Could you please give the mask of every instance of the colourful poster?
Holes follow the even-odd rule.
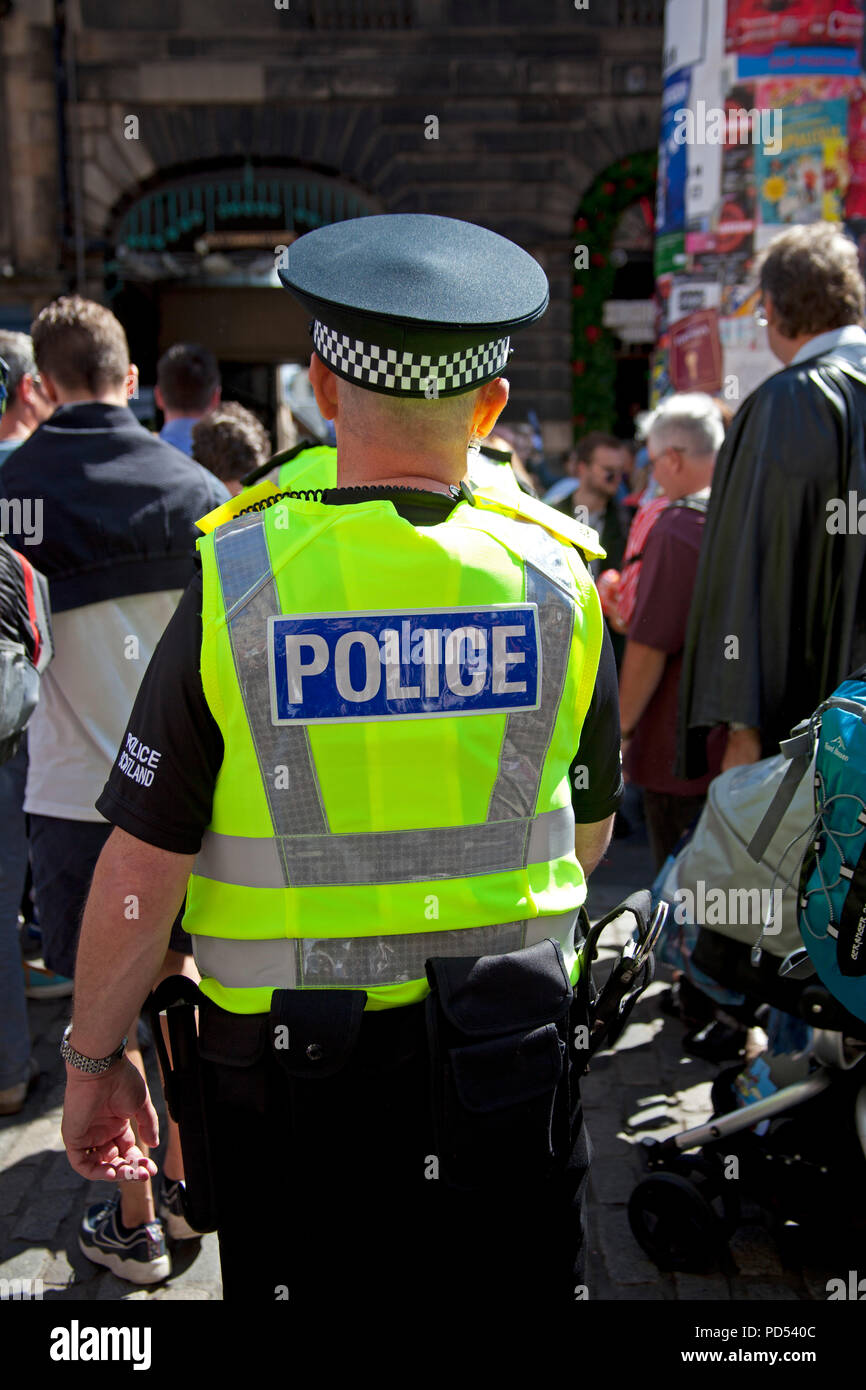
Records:
[[[655,252],[660,318],[652,386],[654,397],[676,389],[724,390],[726,400],[739,401],[780,365],[769,351],[766,330],[756,326],[755,256],[786,226],[823,220],[843,222],[857,243],[866,269],[866,75],[863,62],[865,0],[666,0],[665,73],[670,80],[688,81],[687,119],[681,120],[687,151],[683,232],[661,222]],[[658,206],[664,218],[679,216],[679,182],[676,173],[672,187],[659,192]],[[671,99],[660,134],[663,142],[670,139]]]
[[[703,62],[706,55],[707,34],[706,29],[706,0],[667,0],[663,58],[663,72],[665,76],[678,69],[690,68]]]
[[[674,323],[700,310],[719,307],[721,299],[721,287],[716,277],[704,278],[694,275],[674,277],[670,293],[668,314],[670,322]]]
[[[753,78],[770,75],[780,77],[794,77],[807,74],[825,75],[830,74],[856,76],[862,70],[859,49],[839,47],[829,48],[789,47],[779,46],[767,54],[739,56],[738,69],[740,78]]]
[[[654,256],[654,273],[656,278],[683,269],[686,263],[685,242],[684,232],[680,231],[661,235],[656,238]]]
[[[774,152],[763,146],[756,147],[756,170],[761,221],[766,224],[804,224],[823,220],[838,221],[842,218],[847,180],[847,144],[848,110],[844,99],[791,106],[783,111],[781,148]]]
[[[847,192],[845,196],[845,219],[866,217],[866,80],[861,74],[856,77],[820,76],[760,80],[755,85],[755,106],[772,110],[782,110],[787,107],[817,101],[828,101],[844,98],[848,103],[847,148]]]
[[[753,87],[747,84],[738,84],[729,91],[724,102],[724,144],[722,149],[718,199],[710,212],[688,220],[686,244],[691,269],[705,273],[717,271],[720,258],[734,258],[740,268],[751,259],[756,210],[755,167],[756,142],[761,136],[760,116],[755,110],[755,95]]]
[[[760,108],[774,109],[817,101],[827,101],[848,97],[861,88],[861,79],[857,76],[798,75],[785,77],[763,77],[754,83],[755,103]]]
[[[741,54],[767,54],[779,46],[824,48],[830,46],[859,50],[863,33],[863,14],[860,0],[727,0],[726,51]]]
[[[866,92],[862,80],[851,95],[848,112],[848,186],[845,205],[845,219],[858,219],[866,217]]]
[[[684,142],[676,138],[678,124],[676,113],[687,107],[689,99],[689,71],[677,71],[665,79],[662,103],[661,135],[659,145],[658,173],[655,228],[657,236],[682,231],[685,225],[685,188],[687,172],[687,148]]]
[[[670,325],[669,371],[671,383],[676,391],[703,391],[712,393],[720,391],[722,380],[722,353],[719,332],[719,314],[717,309],[703,309]]]

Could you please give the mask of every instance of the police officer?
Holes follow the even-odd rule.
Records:
[[[97,808],[117,827],[97,866],[81,935],[63,1135],[72,1166],[87,1177],[140,1178],[155,1168],[134,1146],[130,1116],[147,1144],[156,1144],[156,1118],[142,1078],[122,1057],[126,1030],[160,964],[172,918],[184,896],[200,976],[199,1045],[204,1115],[225,1299],[359,1308],[382,1315],[381,1333],[396,1308],[525,1307],[535,1298],[572,1305],[581,1270],[582,1204],[588,1159],[577,1084],[582,1011],[578,927],[588,874],[606,849],[621,788],[615,670],[585,558],[599,554],[596,535],[528,498],[459,487],[471,439],[487,436],[506,402],[510,335],[545,312],[549,292],[542,268],[516,245],[474,224],[421,214],[348,220],[307,234],[292,246],[282,282],[312,314],[311,380],[322,415],[336,426],[339,484],[319,497],[280,495],[210,531],[199,543],[201,579],[191,584],[144,678],[121,753]]]

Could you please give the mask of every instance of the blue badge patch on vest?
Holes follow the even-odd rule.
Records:
[[[268,646],[272,723],[309,723],[416,718],[534,710],[540,705],[541,663],[537,605],[528,603],[512,605],[270,617]]]

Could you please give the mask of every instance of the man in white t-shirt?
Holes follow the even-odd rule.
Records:
[[[73,975],[81,915],[97,858],[112,828],[94,807],[113,763],[143,674],[194,568],[195,521],[229,496],[222,484],[201,466],[142,427],[127,406],[137,380],[123,328],[109,309],[74,295],[50,303],[35,320],[32,331],[36,365],[55,412],[5,462],[1,482],[13,531],[8,538],[49,579],[56,655],[43,680],[40,703],[29,727],[29,765],[24,809],[30,814],[30,854],[46,966],[65,975]],[[153,1283],[171,1272],[161,1223],[156,1220],[150,1187],[122,1189],[119,1200],[88,1212],[80,1238],[85,1255],[133,1282]],[[175,1130],[162,1168],[170,1181],[160,1209],[171,1233],[184,1234],[178,1189],[183,1169]],[[177,920],[162,974],[192,970],[189,940]],[[161,750],[135,748],[126,768],[132,782],[153,772]],[[118,903],[118,928],[132,927],[138,915],[134,899]]]

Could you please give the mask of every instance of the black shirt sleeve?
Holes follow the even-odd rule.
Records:
[[[202,584],[200,568],[189,584],[152,657],[140,686],[117,758],[96,807],[105,818],[137,838],[162,849],[181,854],[197,853],[211,817],[214,786],[224,753],[222,736],[204,697],[200,672]]]
[[[620,749],[621,744],[617,671],[610,636],[605,626],[596,683],[581,733],[578,752],[570,767],[573,806],[576,823],[584,824],[603,821],[618,809],[624,793]]]

